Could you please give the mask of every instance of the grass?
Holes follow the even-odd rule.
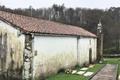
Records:
[[[118,70],[120,76],[120,58],[105,58],[103,62],[105,64],[118,64]]]
[[[46,80],[88,80],[90,78],[88,77],[87,77],[79,75],[77,75],[73,74],[75,75],[72,74],[61,73],[48,77],[48,79]],[[86,71],[94,72],[95,73],[100,69],[102,68],[103,64],[95,64],[95,66],[91,68],[90,68]],[[78,66],[77,69],[78,71]],[[79,69],[80,71],[80,68]]]
[[[77,75],[68,74],[62,73],[60,73],[58,74],[50,77],[46,80],[88,80],[88,78],[83,76]]]
[[[90,77],[85,77],[80,75],[76,75],[63,73],[59,73],[59,74],[54,75],[47,78],[47,80],[88,80],[89,78]],[[119,66],[119,70],[118,68],[119,74],[120,76],[120,58],[104,58],[103,64],[95,64],[95,66],[93,67],[88,69],[87,71],[94,72],[95,73],[99,70],[106,64],[118,64]],[[78,70],[78,66],[76,69]]]
[[[92,68],[89,68],[88,71],[96,73],[97,71],[101,69],[104,65],[105,64],[95,64],[96,65]]]
[[[120,58],[104,58],[104,59],[103,63],[106,64],[119,64],[120,62]]]

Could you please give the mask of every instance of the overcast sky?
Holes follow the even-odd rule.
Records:
[[[63,2],[66,7],[70,7],[77,8],[75,7],[90,8],[95,8],[104,9],[112,7],[120,7],[120,0],[0,0],[0,5],[5,5],[6,7],[13,8],[28,8],[30,4],[31,5],[32,5],[33,8],[43,8],[50,7],[54,4],[63,4]]]

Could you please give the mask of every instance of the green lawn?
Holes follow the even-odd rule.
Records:
[[[105,65],[103,64],[94,64],[96,65],[92,68],[90,68],[86,71],[94,72],[95,73],[99,70]]]
[[[73,74],[75,75],[72,74],[60,73],[49,77],[47,80],[88,80],[89,78],[90,77],[86,77],[79,75]],[[90,71],[95,73],[100,69],[102,68],[103,64],[94,64],[96,65],[92,68],[90,68],[86,71]],[[77,69],[78,71],[78,68]]]
[[[118,67],[119,74],[120,76],[120,58],[105,58],[103,62],[105,64],[118,64],[118,65],[119,69]]]
[[[90,77],[79,76],[81,75],[77,75],[73,74],[75,75],[72,74],[60,73],[55,75],[54,75],[47,78],[47,80],[88,80],[89,78]],[[119,66],[119,71],[118,69],[120,75],[120,58],[104,58],[103,64],[95,64],[95,66],[91,68],[90,68],[86,71],[94,72],[95,73],[99,70],[106,64],[118,64]],[[77,70],[78,70],[78,69],[77,68]]]

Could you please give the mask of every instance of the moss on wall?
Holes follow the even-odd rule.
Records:
[[[41,57],[39,55],[39,58],[38,56],[39,62],[41,58],[42,60],[43,61],[38,63],[40,64],[36,66],[35,73],[35,77],[42,76],[40,75],[45,76],[49,76],[49,75],[57,73],[58,70],[63,69],[70,68],[76,65],[77,63],[77,56],[75,56],[74,52],[68,52],[70,53],[62,52],[64,53],[59,53],[51,57],[47,56],[49,55],[44,55],[43,57],[42,53],[40,53]]]
[[[11,75],[11,72],[13,76],[14,72],[16,74],[17,73],[21,75],[22,74],[21,69],[22,71],[23,59],[23,55],[24,47],[24,43],[22,42],[25,42],[21,40],[19,36],[17,36],[17,33],[13,32],[12,34],[9,30],[8,32],[8,29],[4,28],[4,25],[3,28],[1,25],[0,27],[0,31],[1,39],[3,39],[7,40],[5,41],[8,43],[4,43],[1,45],[0,46],[3,46],[0,48],[4,48],[4,50],[6,50],[4,57],[6,58],[6,62],[3,63],[5,63],[4,68],[4,70],[2,69],[0,69],[4,71],[9,73],[7,74],[10,75]],[[6,39],[4,37],[5,34],[7,37]],[[2,62],[1,58],[0,57],[0,62]],[[3,47],[5,44],[6,44],[6,47]],[[3,51],[2,51],[3,53],[5,52]],[[1,52],[0,54],[2,54]],[[0,65],[2,65],[1,63]],[[1,66],[0,68],[2,68]]]

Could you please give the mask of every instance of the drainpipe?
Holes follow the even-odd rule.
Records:
[[[33,72],[34,68],[33,70],[34,62],[33,64],[34,60],[33,62],[34,58],[34,46],[33,48],[34,44],[34,34],[30,34],[32,35],[32,54],[31,67],[32,67],[31,72],[32,72],[31,75],[32,79],[30,80],[33,80],[34,76],[33,78]]]
[[[77,39],[77,63],[79,66],[79,54],[80,56],[79,49],[79,42],[80,36],[78,36]]]

